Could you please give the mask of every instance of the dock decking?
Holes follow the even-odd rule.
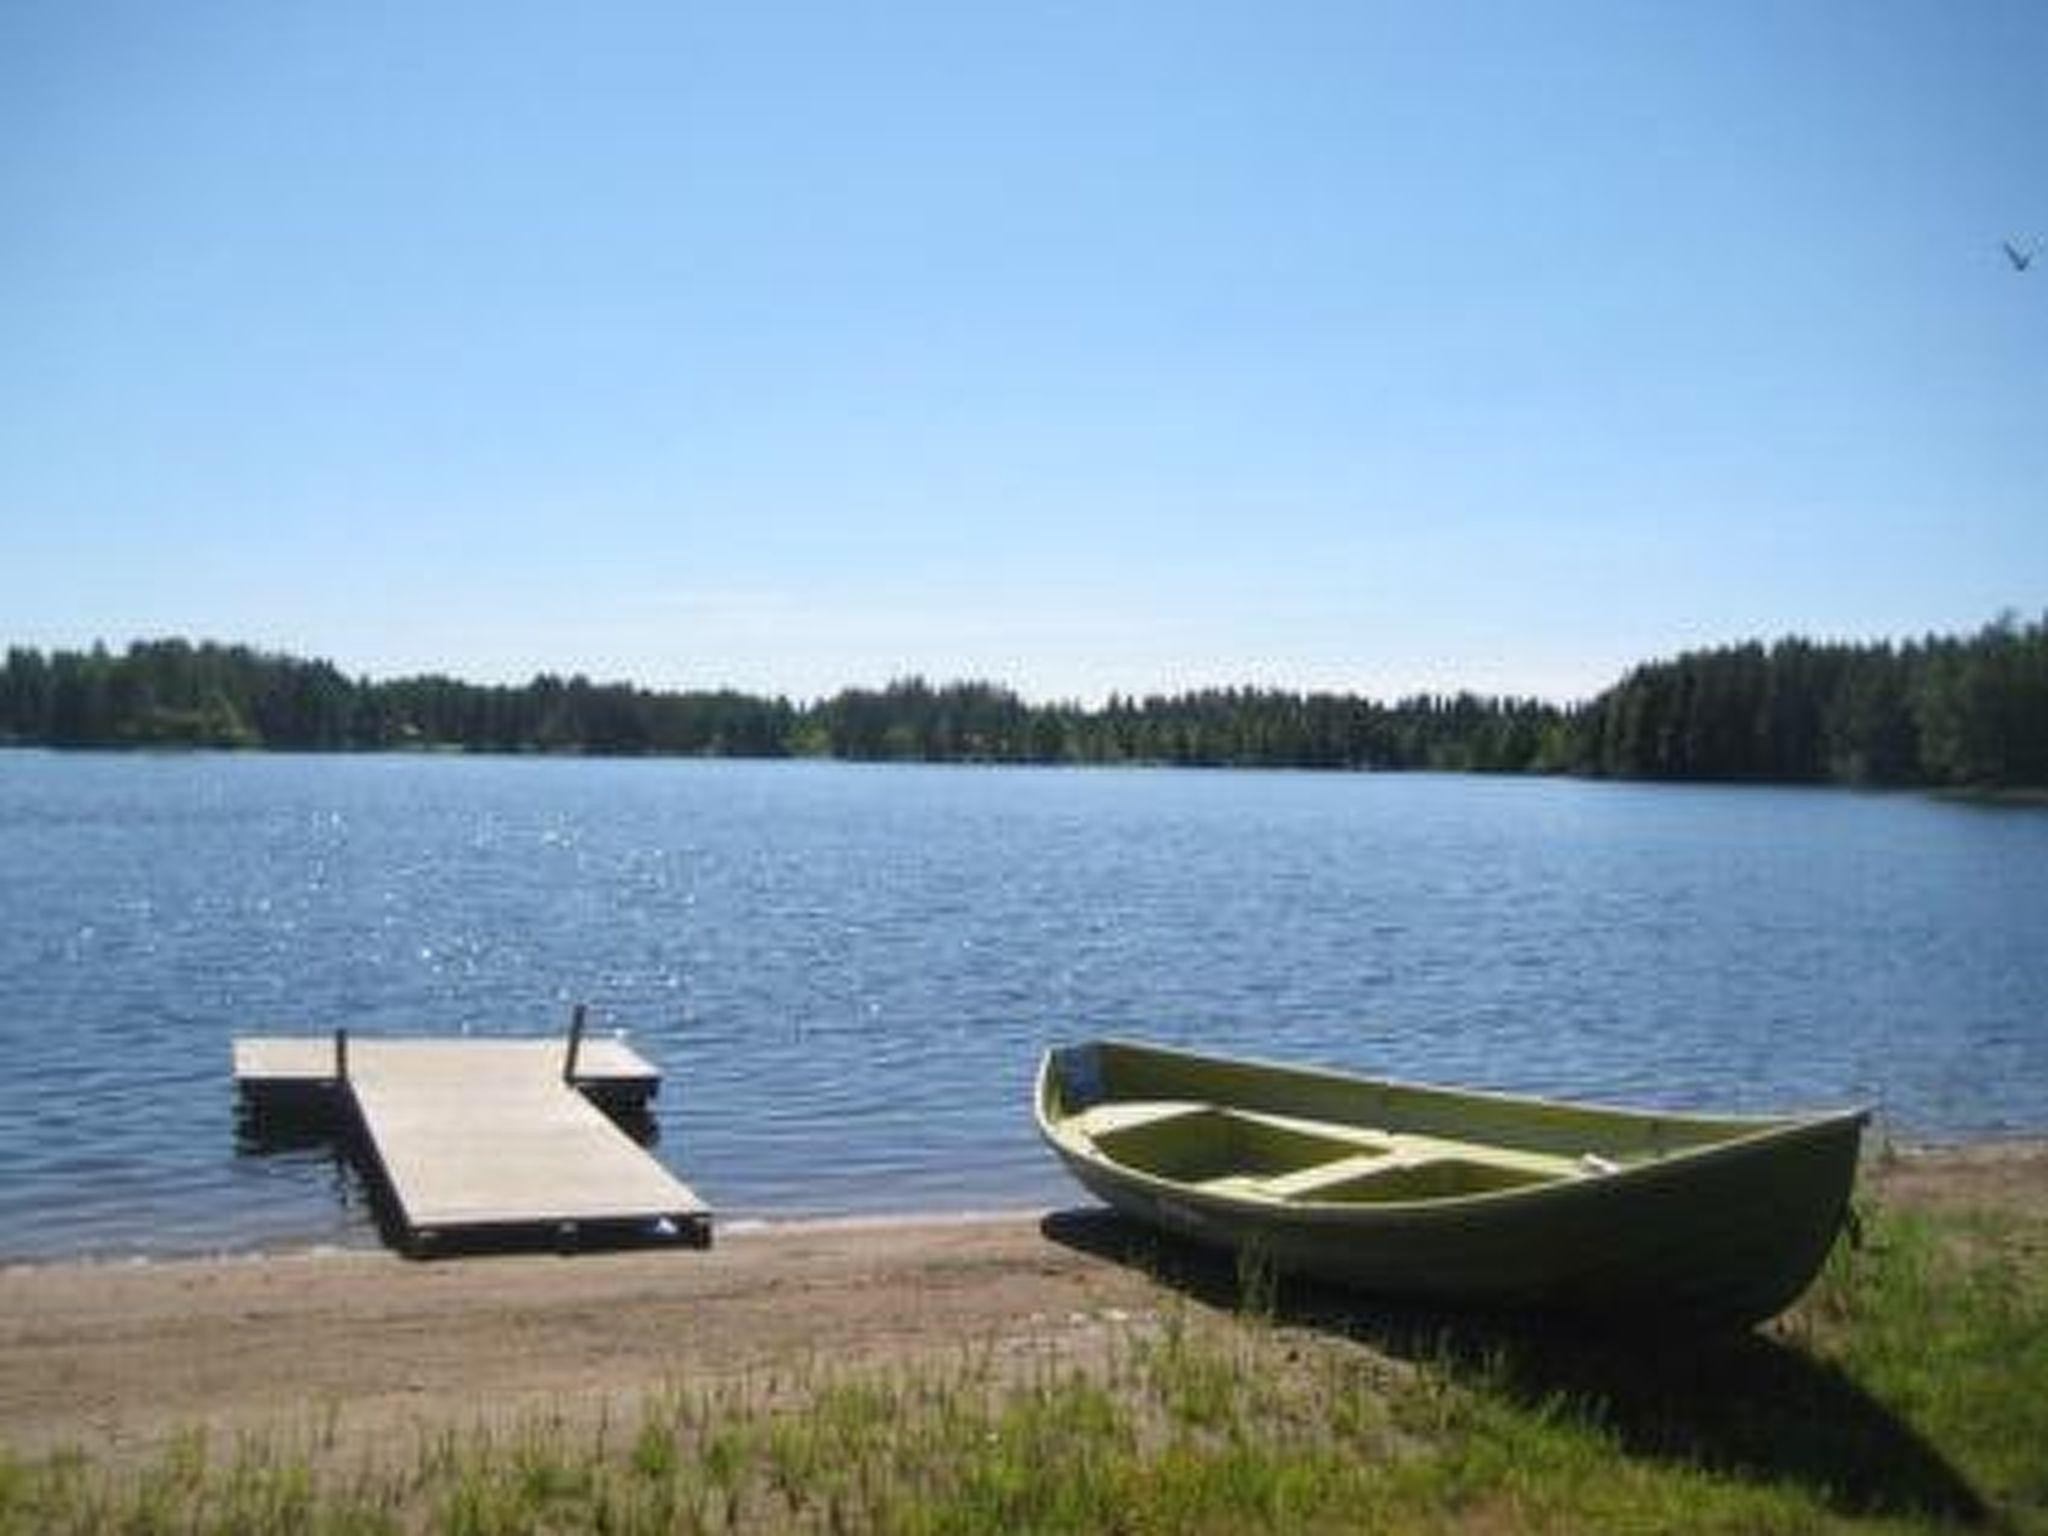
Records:
[[[684,1241],[708,1242],[711,1212],[698,1196],[619,1129],[593,1099],[619,1109],[641,1105],[657,1091],[660,1074],[621,1041],[596,1039],[578,1042],[573,1077],[563,1072],[568,1055],[561,1040],[444,1040],[263,1037],[234,1041],[234,1076],[245,1098],[259,1106],[328,1100],[357,1131],[390,1200],[408,1248],[421,1253],[486,1237],[590,1231],[623,1233],[668,1221]]]

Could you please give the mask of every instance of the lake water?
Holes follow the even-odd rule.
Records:
[[[1874,1101],[1893,1134],[1937,1139],[2048,1131],[2048,812],[1841,792],[1417,776],[460,758],[12,753],[0,766],[0,1257],[206,1251],[375,1241],[355,1178],[326,1152],[238,1152],[228,1042],[236,1032],[552,1033],[580,998],[666,1070],[658,1151],[722,1212],[739,1218],[1023,1207],[1074,1197],[1030,1128],[1026,1090],[1042,1047],[1108,1031],[1415,1077],[1671,1106],[1764,1109]]]

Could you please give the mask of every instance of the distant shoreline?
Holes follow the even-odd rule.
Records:
[[[1963,804],[2025,808],[2048,808],[2048,786],[1999,788],[1993,787],[1964,787],[1930,788],[1923,792],[1934,798]]]
[[[1387,702],[1358,692],[1233,685],[1038,703],[987,679],[932,684],[916,675],[805,702],[725,688],[668,690],[542,672],[523,685],[481,685],[434,673],[380,681],[346,675],[332,663],[209,641],[136,640],[122,652],[8,649],[0,660],[0,740],[64,747],[212,747],[319,751],[385,749],[1039,764],[1100,764],[1557,774],[1629,780],[2048,789],[2048,616],[2024,625],[2010,613],[1972,635],[1860,644],[1789,638],[1692,651],[1638,665],[1589,700],[1562,704],[1531,696],[1424,691]]]
[[[958,768],[1098,772],[1225,772],[1329,776],[1464,777],[1503,781],[1552,781],[1649,787],[1819,791],[1869,795],[1912,796],[1961,805],[2023,809],[2048,808],[2048,786],[1943,785],[1742,778],[1639,778],[1556,770],[1186,762],[1167,759],[1125,759],[1113,761],[1051,761],[964,757],[943,759],[839,757],[827,754],[761,754],[610,752],[579,748],[493,748],[444,743],[366,747],[314,748],[155,743],[72,746],[0,738],[0,751],[75,756],[188,758],[213,755],[240,758],[301,757],[346,760],[379,757],[564,762],[831,764],[860,767]]]

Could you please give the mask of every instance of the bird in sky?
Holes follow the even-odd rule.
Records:
[[[2003,250],[2017,272],[2026,272],[2033,261],[2035,252],[2031,249],[2023,250],[2008,240],[2001,242]]]

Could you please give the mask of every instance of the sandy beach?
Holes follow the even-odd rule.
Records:
[[[1071,1237],[1090,1218],[1023,1213],[956,1219],[775,1225],[723,1232],[713,1250],[487,1257],[419,1263],[381,1252],[328,1252],[192,1260],[16,1266],[0,1272],[0,1443],[27,1455],[69,1445],[116,1459],[150,1453],[177,1429],[203,1425],[212,1435],[303,1433],[346,1448],[415,1440],[421,1428],[553,1413],[581,1421],[625,1407],[664,1386],[791,1364],[888,1365],[977,1348],[1070,1354],[1099,1349],[1107,1330],[1138,1325],[1175,1295],[1144,1272]],[[1865,1167],[1863,1195],[1895,1203],[2048,1207],[2048,1142],[2010,1143],[1879,1153]]]
[[[217,1259],[23,1266],[0,1273],[0,1441],[26,1453],[69,1445],[118,1456],[150,1451],[175,1429],[202,1423],[213,1433],[304,1428],[356,1440],[411,1435],[419,1425],[557,1411],[579,1419],[667,1385],[808,1358],[885,1362],[1034,1335],[1085,1349],[1091,1321],[1152,1306],[1156,1288],[1141,1272],[1049,1239],[1037,1213],[948,1220],[820,1223],[725,1232],[709,1252],[679,1249],[570,1255],[522,1254],[419,1263],[384,1252],[342,1251]]]

